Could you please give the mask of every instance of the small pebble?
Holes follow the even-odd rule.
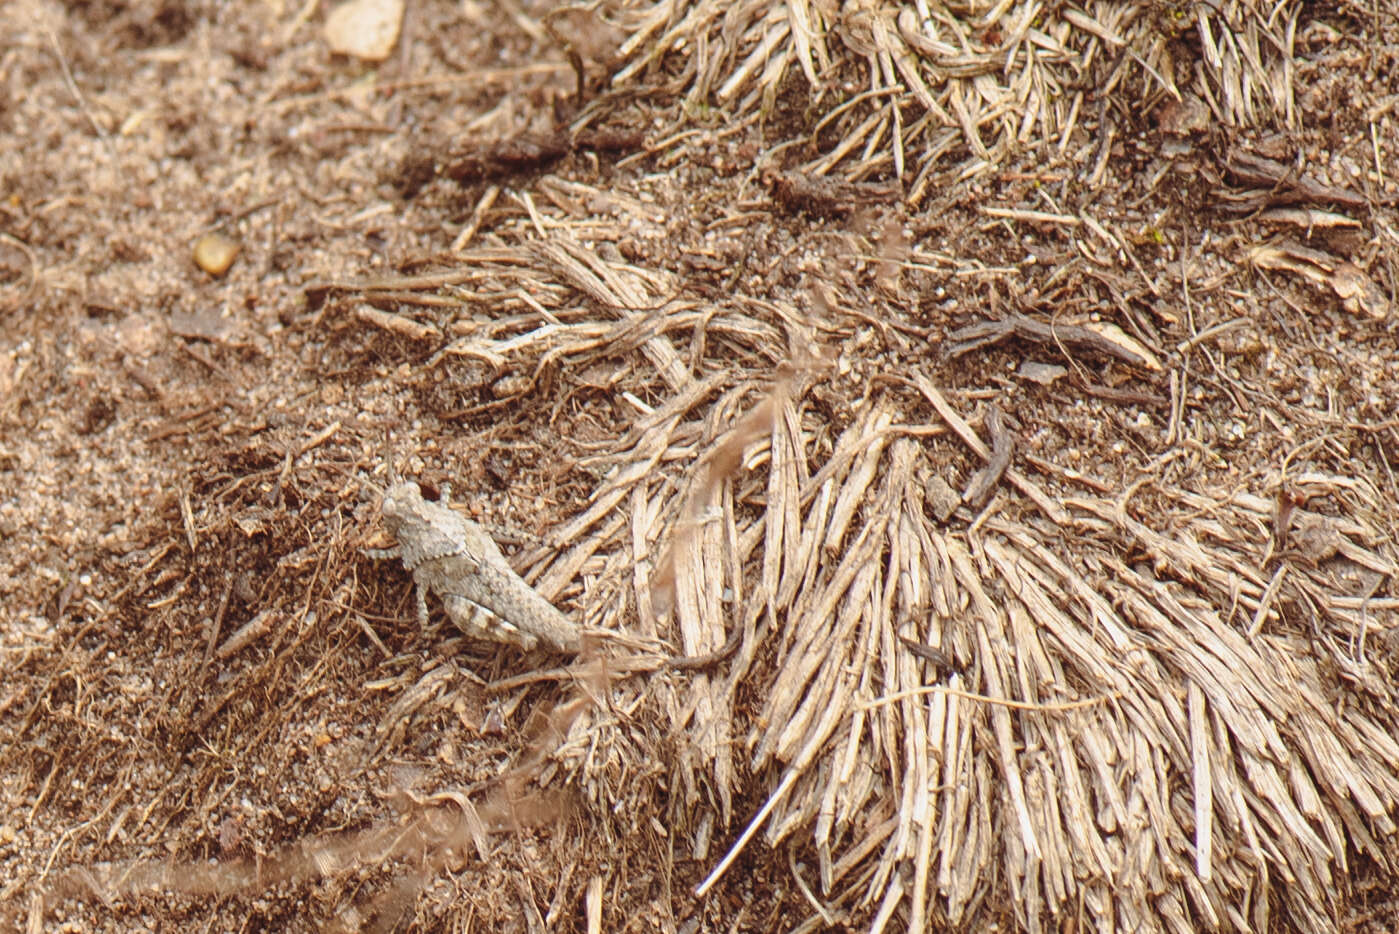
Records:
[[[222,276],[231,266],[239,250],[239,245],[231,239],[219,233],[211,232],[200,237],[194,247],[194,259],[201,269],[215,276]]]

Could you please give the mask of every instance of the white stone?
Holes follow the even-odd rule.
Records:
[[[404,0],[349,0],[329,13],[325,25],[325,38],[332,51],[364,60],[377,62],[386,59],[392,51],[398,39],[404,12]]]

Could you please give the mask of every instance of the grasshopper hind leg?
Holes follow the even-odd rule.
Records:
[[[497,641],[505,641],[519,646],[528,652],[538,646],[539,638],[522,630],[483,605],[459,595],[449,594],[442,600],[449,616],[458,627],[468,634]]]

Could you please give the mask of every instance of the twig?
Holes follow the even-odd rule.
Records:
[[[1082,326],[1047,323],[1018,314],[1012,314],[998,321],[983,321],[958,330],[948,335],[950,343],[946,351],[949,357],[955,358],[980,348],[996,344],[1014,337],[1055,346],[1074,346],[1101,353],[1149,370],[1160,370],[1160,364],[1148,355],[1120,339],[1115,340],[1098,331]]]
[[[1058,214],[1033,210],[999,208],[987,206],[980,207],[981,213],[990,217],[1071,227],[1079,227],[1083,222],[1081,218],[1071,215]]]
[[[501,190],[499,185],[491,185],[478,201],[468,222],[452,243],[450,248],[451,252],[459,252],[463,250],[479,230],[486,214],[494,204],[498,197]]]
[[[987,409],[985,424],[992,441],[992,452],[985,467],[974,476],[963,494],[963,501],[974,508],[980,508],[985,504],[1009,467],[1014,449],[1014,439],[1003,423],[1003,417],[998,407],[991,405]]]
[[[1075,701],[1046,704],[994,697],[960,690],[942,685],[928,685],[895,693],[857,704],[857,709],[865,711],[896,703],[905,699],[932,694],[940,694],[1014,709],[1044,712],[1061,712],[1085,708],[1121,698],[1124,694],[1120,691]]]
[[[1272,190],[1270,201],[1291,201],[1333,202],[1356,208],[1369,207],[1369,202],[1364,196],[1321,183],[1295,169],[1259,155],[1235,148],[1227,156],[1223,167],[1241,184],[1269,186]]]
[[[441,338],[441,332],[436,326],[421,323],[400,315],[384,312],[367,305],[361,305],[355,309],[355,315],[358,319],[414,340],[436,340]]]
[[[989,461],[993,454],[970,427],[925,376],[916,373],[912,381],[890,375],[880,377],[896,382],[913,385],[929,402],[948,425],[976,454]],[[1034,483],[1013,469],[1008,469],[1005,476],[1014,486],[1031,499],[1042,512],[1058,525],[1066,525],[1069,520],[1069,514]]]

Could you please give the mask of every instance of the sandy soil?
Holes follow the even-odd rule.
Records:
[[[362,314],[364,283],[453,270],[465,251],[519,244],[531,229],[566,229],[672,281],[699,303],[736,294],[809,308],[815,285],[869,297],[861,319],[830,334],[841,372],[810,399],[835,424],[858,387],[916,357],[968,409],[989,398],[1019,418],[1026,453],[1056,482],[1128,486],[1172,415],[1168,371],[1020,339],[948,356],[948,333],[1011,309],[1101,313],[1153,348],[1198,347],[1183,430],[1198,442],[1195,468],[1221,488],[1278,460],[1273,422],[1297,426],[1294,447],[1342,472],[1367,470],[1399,501],[1399,354],[1392,319],[1346,308],[1334,289],[1246,262],[1248,248],[1278,234],[1357,264],[1385,297],[1396,289],[1396,51],[1318,30],[1303,43],[1301,133],[1165,133],[1159,111],[1124,118],[1101,185],[1083,182],[1094,152],[1029,152],[998,175],[940,183],[925,203],[904,209],[876,189],[838,191],[839,212],[763,178],[763,154],[802,119],[803,91],[794,86],[767,123],[735,123],[654,100],[618,104],[607,127],[615,136],[544,161],[498,165],[476,142],[550,133],[570,114],[574,72],[534,24],[544,4],[413,3],[399,50],[377,70],[329,55],[320,37],[321,16],[282,3],[26,3],[0,27],[0,636],[6,674],[0,694],[0,918],[38,930],[585,929],[593,905],[605,930],[788,930],[814,912],[792,876],[809,866],[802,847],[754,848],[703,903],[690,894],[767,792],[755,775],[700,858],[665,803],[629,816],[630,834],[597,840],[585,803],[514,801],[518,814],[488,813],[489,859],[469,834],[430,859],[376,852],[383,840],[301,852],[298,845],[430,818],[442,790],[482,788],[532,749],[548,684],[500,700],[486,687],[528,667],[519,654],[464,640],[439,618],[420,630],[406,573],[360,551],[383,543],[371,489],[397,471],[452,490],[472,515],[534,543],[584,507],[602,480],[588,453],[626,432],[640,410],[624,397],[641,354],[606,345],[596,359],[538,371],[538,353],[502,362],[433,354],[506,309],[528,317],[540,300],[518,284],[470,285],[483,312],[448,319],[424,287],[377,299],[431,330],[391,329]],[[1240,141],[1287,162],[1299,151],[1320,183],[1369,197],[1358,226],[1300,229],[1233,203],[1220,157]],[[1387,930],[1399,923],[1399,903],[1384,872],[1358,861],[1346,900],[1348,930]],[[773,368],[721,334],[683,347],[696,372]],[[986,216],[984,204],[1098,219],[1103,237]],[[211,277],[191,260],[194,241],[217,229],[241,248],[228,274]],[[83,874],[114,863],[151,879],[105,900]],[[408,718],[394,705],[439,670],[451,688]],[[432,171],[462,155],[483,160],[456,182]],[[1026,360],[1071,370],[1044,385],[1020,368]],[[350,870],[317,875],[308,865],[343,856]],[[961,465],[953,444],[933,456]]]

